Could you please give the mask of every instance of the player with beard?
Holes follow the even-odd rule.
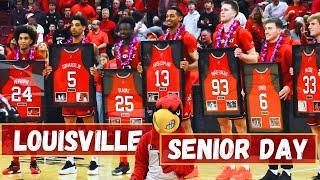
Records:
[[[24,26],[19,26],[15,29],[14,34],[14,39],[18,42],[18,46],[14,53],[10,54],[7,58],[9,60],[31,60],[43,59],[44,57],[39,54],[39,53],[33,45],[36,43],[36,33],[32,27],[27,25],[22,25]],[[11,162],[10,166],[2,171],[3,174],[6,175],[12,174],[21,173],[19,157],[13,157],[13,159]],[[37,164],[36,157],[31,157],[30,166],[30,167],[31,174],[39,174],[41,171],[38,166]]]
[[[235,20],[235,18],[239,12],[239,8],[237,2],[231,0],[227,0],[222,2],[220,17],[221,22],[217,27],[215,32],[212,37],[212,47],[216,48],[237,47],[234,53],[237,58],[243,63],[247,64],[257,62],[258,54],[255,49],[251,33],[247,30],[241,27],[239,21]],[[221,173],[217,177],[217,179],[228,179],[232,177],[240,179],[248,179],[253,178],[249,168],[249,165],[243,164],[237,171],[235,165],[231,165],[225,166]],[[217,118],[222,133],[232,134],[232,121],[234,121],[235,127],[238,133],[247,133],[246,121],[244,116],[234,118]]]
[[[284,40],[284,35],[282,34],[283,22],[279,19],[267,19],[264,23],[264,27],[265,31],[266,41],[262,47],[261,54],[260,52],[259,62],[263,63],[266,62],[277,62],[281,64],[281,76],[283,80],[284,87],[279,92],[280,99],[283,99],[285,103],[285,109],[289,109],[288,118],[289,114],[293,113],[290,103],[291,95],[290,93],[292,88],[292,77],[289,72],[289,70],[292,65],[292,45],[287,44]],[[261,180],[285,179],[291,179],[291,173],[292,165],[281,165],[281,168],[283,168],[283,171],[281,175],[278,174],[278,165],[269,165],[269,169],[266,174]]]

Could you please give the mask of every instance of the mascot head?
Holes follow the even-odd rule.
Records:
[[[173,94],[170,94],[159,99],[156,104],[156,112],[154,112],[153,117],[153,125],[155,129],[158,133],[172,133],[176,131],[180,126],[181,121],[180,120],[182,116],[182,103],[180,99],[177,95]]]

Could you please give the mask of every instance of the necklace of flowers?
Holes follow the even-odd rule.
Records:
[[[137,38],[134,36],[130,42],[128,46],[128,54],[127,58],[123,58],[121,55],[121,49],[123,48],[124,44],[124,40],[122,40],[115,44],[115,48],[117,55],[116,53],[116,58],[119,59],[121,66],[124,66],[129,65],[133,57],[134,53],[134,47],[137,41]]]
[[[34,58],[35,51],[35,48],[33,47],[31,47],[29,51],[28,58],[27,60],[34,60],[35,56]],[[17,48],[16,50],[15,59],[17,60],[21,60],[22,56],[21,58],[21,53],[20,48]]]
[[[278,52],[279,50],[284,37],[283,34],[281,34],[277,41],[276,40],[276,44],[275,47],[273,51],[270,59],[269,62],[274,62],[275,56]],[[268,49],[267,44],[268,44],[267,41],[265,41],[263,47],[261,51],[261,59],[259,59],[263,62],[265,62],[267,53],[267,47]]]
[[[87,43],[87,40],[84,34],[82,37],[81,44],[83,44]],[[67,40],[67,44],[73,44],[73,38],[71,37]]]
[[[185,30],[185,26],[182,24],[181,24],[173,36],[174,37],[170,40],[177,40],[179,38],[180,40],[182,32],[186,31]],[[168,37],[170,32],[169,33],[169,29],[167,29],[165,34],[164,35],[164,40],[167,40]]]
[[[224,38],[224,43],[222,47],[223,48],[224,48],[228,47],[228,43],[231,37],[231,36],[238,27],[240,24],[241,23],[237,20],[234,20],[229,29]],[[220,48],[221,46],[222,35],[224,30],[224,28],[223,24],[221,24],[219,30],[218,28],[217,34],[215,46],[216,48]]]

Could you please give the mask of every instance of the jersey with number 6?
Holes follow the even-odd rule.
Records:
[[[111,82],[108,82],[111,88],[109,92],[105,97],[105,105],[106,103],[105,110],[106,115],[109,119],[109,122],[126,123],[142,123],[144,120],[144,109],[142,95],[138,90],[136,86],[140,83],[136,83],[140,79],[136,79],[133,73],[131,73],[125,76],[121,76],[114,72]]]
[[[42,100],[43,92],[40,86],[36,83],[35,78],[32,73],[32,67],[28,66],[24,68],[19,68],[13,65],[9,66],[9,74],[8,79],[1,90],[1,94],[6,98],[7,98],[11,106],[17,108],[20,118],[27,118],[34,119],[35,121],[43,115],[42,106]]]
[[[317,52],[316,54],[314,50],[311,54],[307,54],[303,51],[301,54],[301,63],[299,72],[297,78],[297,96],[299,107],[298,105],[298,110],[299,112],[320,113],[320,107],[318,108],[314,105],[318,104],[313,102],[318,102],[319,105],[320,103],[320,74],[319,69],[320,65],[317,64]]]
[[[281,103],[278,90],[277,91],[273,82],[270,69],[267,68],[265,71],[261,72],[256,69],[253,69],[251,89],[247,90],[247,114],[250,120],[250,127],[252,128],[271,129],[269,128],[276,129],[282,129],[282,118]]]
[[[82,57],[82,53],[80,49],[77,49],[73,51],[68,51],[64,49],[60,52],[60,57],[57,69],[53,73],[54,83],[53,87],[54,97],[54,102],[80,103],[82,102],[85,103],[89,102],[89,89],[90,91],[89,82],[90,76],[89,72],[86,68],[83,63]],[[79,95],[77,99],[77,93],[88,94],[86,101],[81,101]],[[63,98],[59,99],[59,96],[63,96]]]
[[[158,99],[170,93],[174,93],[181,97],[181,89],[180,85],[181,83],[180,68],[175,65],[174,58],[172,53],[172,49],[169,45],[162,49],[154,45],[152,47],[152,56],[150,60],[149,66],[146,72],[146,76],[147,80],[146,89],[147,93],[151,92],[158,93]]]
[[[208,60],[209,61],[208,70],[207,74],[204,80],[205,87],[203,88],[205,104],[206,108],[204,109],[209,112],[225,112],[238,111],[238,98],[237,85],[237,81],[230,69],[228,57],[225,53],[221,56],[217,57],[210,53]]]

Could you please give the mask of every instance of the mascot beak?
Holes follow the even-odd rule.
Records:
[[[176,131],[179,128],[180,124],[180,118],[167,109],[158,109],[153,115],[153,125],[156,131],[161,134],[162,133],[172,133]]]

